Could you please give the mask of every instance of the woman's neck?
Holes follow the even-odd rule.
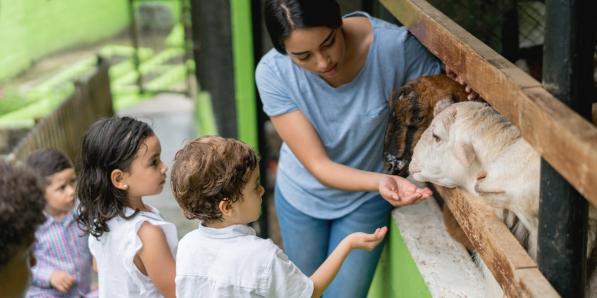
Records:
[[[372,41],[372,26],[368,18],[364,17],[350,17],[343,20],[342,33],[344,38],[346,53],[345,51],[344,63],[340,66],[343,68],[337,77],[326,80],[330,85],[336,88],[342,85],[349,83],[356,78],[356,77],[365,64]]]

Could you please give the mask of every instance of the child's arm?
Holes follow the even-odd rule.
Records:
[[[167,241],[163,232],[160,227],[144,222],[139,229],[138,234],[143,244],[142,248],[138,251],[137,255],[141,262],[144,270],[153,282],[163,296],[167,298],[171,297],[175,297],[175,276],[176,272],[175,265],[175,261],[170,251]]]
[[[33,247],[33,253],[37,258],[37,265],[32,267],[32,284],[41,288],[53,288],[63,293],[68,292],[75,282],[75,278],[68,273],[49,266],[42,256],[43,255],[47,254],[47,252],[42,250],[40,242],[36,242]]]
[[[337,273],[340,267],[352,249],[362,249],[370,251],[382,241],[387,231],[387,227],[383,227],[375,230],[375,232],[371,234],[363,233],[353,233],[344,238],[330,255],[311,277],[314,287],[312,297],[320,297],[324,291],[331,282]]]

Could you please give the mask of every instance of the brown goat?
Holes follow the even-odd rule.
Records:
[[[385,134],[384,147],[384,171],[389,174],[405,177],[408,176],[408,169],[414,148],[421,135],[432,121],[434,109],[439,102],[443,101],[447,104],[454,102],[465,101],[467,96],[464,87],[445,75],[435,75],[422,77],[409,82],[393,93],[389,101],[389,105],[391,113]],[[450,235],[469,249],[473,249],[470,242],[456,221],[448,208],[443,208],[444,223]]]
[[[431,122],[436,104],[443,100],[454,102],[465,101],[467,96],[464,87],[445,75],[435,75],[422,77],[408,82],[398,90],[394,92],[389,100],[390,115],[384,141],[384,172],[404,177],[408,176],[408,168],[414,148],[421,135]]]

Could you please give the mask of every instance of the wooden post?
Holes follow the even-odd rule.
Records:
[[[237,118],[235,100],[234,66],[232,49],[232,34],[230,10],[230,1],[215,1],[191,0],[191,11],[193,46],[193,52],[196,76],[200,90],[209,92],[212,100],[212,105],[219,135],[226,137],[238,137],[237,130]]]
[[[538,264],[541,271],[563,297],[584,297],[586,284],[587,202],[577,190],[571,185],[546,161],[542,159],[539,219]],[[596,25],[593,0],[565,1],[547,0],[546,5],[546,26],[544,43],[543,84],[547,90],[580,115],[586,119],[590,119],[591,107],[593,97],[592,70],[595,29]]]

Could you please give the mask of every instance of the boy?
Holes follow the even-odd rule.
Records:
[[[0,159],[0,297],[23,297],[31,276],[31,267],[36,261],[31,255],[31,247],[33,243],[35,230],[45,219],[43,212],[45,205],[42,191],[37,178],[32,172],[22,166],[14,165]]]
[[[177,152],[172,171],[172,186],[176,200],[188,218],[200,220],[199,228],[189,233],[180,241],[177,256],[176,290],[179,297],[319,297],[329,284],[352,249],[372,249],[382,241],[387,231],[387,227],[379,228],[372,234],[354,233],[344,238],[328,258],[310,278],[304,275],[271,240],[265,240],[255,236],[255,231],[246,224],[257,220],[260,216],[263,188],[259,182],[258,158],[248,145],[233,139],[210,136],[194,140]]]
[[[33,250],[38,263],[33,270],[33,278],[32,283],[27,293],[27,297],[79,297],[84,296],[90,292],[92,258],[87,245],[87,237],[78,227],[76,221],[75,200],[75,175],[74,168],[69,158],[59,151],[52,149],[41,149],[30,154],[25,163],[37,173],[44,183],[44,196],[47,204],[45,210],[46,220],[36,233],[36,240]]]

